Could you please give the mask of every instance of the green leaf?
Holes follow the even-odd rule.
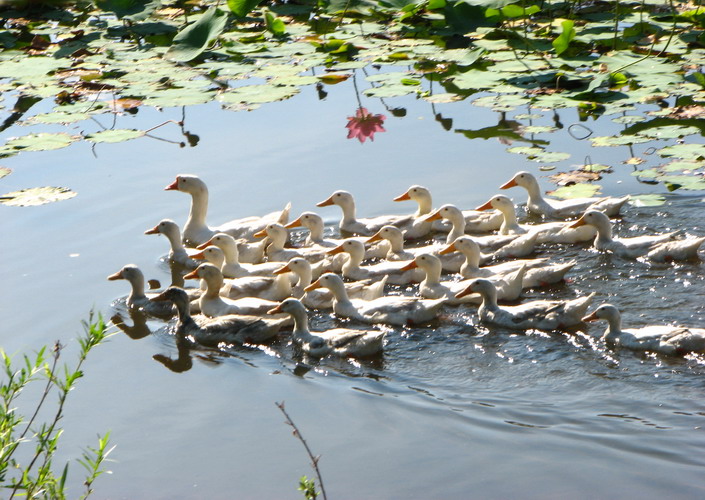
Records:
[[[571,41],[575,38],[576,32],[574,28],[574,21],[566,20],[561,23],[562,28],[562,32],[552,43],[557,55],[561,54],[567,50],[569,46]]]
[[[569,186],[563,186],[553,191],[549,191],[548,194],[557,198],[564,199],[578,198],[595,196],[599,192],[600,186],[598,185],[583,183],[577,183]]]
[[[9,193],[0,196],[0,203],[11,206],[35,206],[68,199],[76,196],[76,193],[67,188],[61,187],[40,187],[34,188],[26,189]]]
[[[149,17],[161,4],[161,0],[95,0],[96,6],[105,11],[112,12],[120,19],[125,18],[135,22],[143,21]]]
[[[665,147],[657,151],[659,155],[666,157],[673,157],[688,160],[697,160],[699,161],[705,159],[705,145],[699,144],[678,144]]]
[[[128,129],[117,129],[115,130],[106,130],[87,135],[84,139],[96,143],[113,143],[122,142],[144,136],[146,133],[140,130]]]
[[[262,0],[227,0],[227,4],[233,14],[240,18],[244,17],[252,11]]]
[[[227,22],[227,15],[213,6],[195,22],[185,28],[174,37],[174,42],[165,55],[169,59],[182,62],[190,61],[198,56],[210,45],[211,41],[217,38],[223,31]]]
[[[270,10],[266,8],[262,10],[264,14],[266,26],[269,31],[276,36],[283,36],[286,32],[286,27],[283,21],[279,18],[274,15]]]
[[[9,168],[5,167],[0,167],[0,179],[8,175],[13,171]]]
[[[642,207],[659,206],[665,204],[666,200],[662,195],[654,194],[644,194],[640,195],[631,195],[628,203],[636,207]]]
[[[24,151],[42,151],[60,149],[66,147],[74,142],[75,138],[65,133],[37,133],[11,139],[7,141],[6,146],[16,149],[20,149]]]

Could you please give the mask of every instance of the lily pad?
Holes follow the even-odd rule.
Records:
[[[552,163],[562,161],[571,157],[569,153],[540,151],[540,153],[529,155],[529,159],[533,161],[545,163]]]
[[[594,197],[600,190],[600,185],[581,183],[577,183],[569,186],[563,186],[553,191],[549,191],[547,194],[560,199],[566,199],[588,197]]]
[[[245,104],[257,104],[277,101],[287,99],[295,95],[301,91],[298,87],[269,85],[250,85],[234,88],[222,93],[218,96],[218,100],[225,103],[232,104],[244,103]]]
[[[130,129],[117,129],[115,130],[106,130],[85,136],[86,140],[96,143],[115,143],[122,142],[144,136],[145,132],[140,130]]]
[[[0,179],[8,175],[13,171],[9,168],[5,167],[0,167]]]
[[[644,194],[640,195],[631,195],[628,203],[636,207],[645,207],[660,206],[666,203],[666,198],[661,195],[657,194]]]
[[[669,191],[677,189],[694,190],[705,190],[705,178],[700,176],[688,175],[666,175],[659,178],[664,184],[672,186],[668,187]]]
[[[55,112],[36,115],[27,120],[29,122],[33,123],[52,124],[67,124],[79,122],[89,118],[89,114],[85,113],[68,113],[55,111]]]
[[[656,127],[641,131],[636,135],[641,135],[647,137],[657,139],[673,139],[683,137],[689,135],[697,134],[701,131],[699,128],[691,126],[677,126]]]
[[[15,149],[19,149],[25,151],[43,151],[60,149],[66,147],[74,142],[75,138],[66,133],[37,133],[11,139],[7,141],[6,146]]]
[[[35,206],[68,199],[75,197],[77,193],[63,187],[38,187],[36,188],[30,188],[5,194],[0,196],[0,203],[11,206]]]
[[[606,146],[620,146],[631,145],[641,143],[649,142],[653,139],[648,137],[633,135],[627,136],[606,136],[590,137],[590,140],[595,147]]]
[[[668,146],[658,150],[658,154],[665,157],[673,157],[688,160],[701,160],[705,159],[705,145],[701,144],[677,144],[672,146]]]

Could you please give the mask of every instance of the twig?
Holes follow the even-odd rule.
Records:
[[[286,418],[286,423],[294,429],[293,435],[301,441],[311,461],[312,466],[316,474],[321,490],[321,494],[324,500],[328,500],[326,494],[319,468],[318,463],[320,456],[314,456],[306,441],[301,434],[299,430],[286,411],[285,408],[284,402],[275,402],[275,404],[280,410]]]

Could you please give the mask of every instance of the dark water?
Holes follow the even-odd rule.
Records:
[[[526,335],[478,326],[472,309],[447,308],[442,321],[422,329],[389,329],[383,358],[358,362],[332,360],[310,363],[299,358],[283,340],[266,349],[237,348],[227,353],[198,351],[171,366],[184,372],[172,372],[151,356],[179,357],[172,338],[158,321],[146,324],[155,333],[116,334],[89,358],[82,381],[69,399],[58,463],[79,457],[83,446],[94,444],[96,434],[111,430],[115,448],[109,474],[97,480],[95,498],[299,498],[298,477],[312,474],[304,451],[273,402],[282,400],[320,460],[329,498],[698,498],[704,495],[705,366],[701,357],[672,358],[609,350],[594,339],[605,326],[598,323],[583,332]],[[209,219],[214,225],[231,218],[275,210],[292,200],[292,215],[317,209],[331,223],[340,216],[336,208],[315,209],[315,204],[337,189],[347,189],[357,197],[359,216],[411,212],[414,206],[390,201],[414,183],[428,186],[436,204],[455,203],[466,209],[483,203],[518,169],[538,171],[537,165],[509,153],[498,140],[470,140],[433,120],[436,112],[453,119],[453,129],[476,129],[495,124],[501,115],[463,102],[437,107],[409,98],[393,102],[408,109],[406,118],[389,117],[372,144],[346,140],[345,124],[357,105],[351,84],[333,86],[326,103],[317,101],[313,92],[248,113],[221,112],[212,104],[186,110],[186,128],[202,139],[195,149],[147,139],[95,148],[82,143],[51,153],[27,153],[3,162],[15,171],[0,181],[5,192],[38,185],[66,185],[80,193],[74,200],[33,208],[1,207],[3,299],[0,308],[4,321],[0,340],[7,353],[24,352],[58,339],[68,344],[91,308],[111,315],[111,302],[127,292],[126,283],[104,279],[130,261],[166,285],[170,278],[159,258],[168,248],[165,238],[141,234],[164,217],[184,223],[190,202],[185,194],[161,191],[179,173],[196,173],[209,183],[211,196]],[[609,300],[622,308],[625,326],[675,322],[702,326],[705,315],[703,264],[652,266],[596,254],[583,246],[553,246],[539,252],[556,260],[578,259],[569,284],[527,293],[527,299],[546,295],[568,298],[597,291],[596,303]],[[670,196],[666,206],[628,209],[615,231],[622,235],[681,228],[691,234],[704,235],[702,196]],[[661,192],[662,187],[638,184],[622,161],[644,152],[618,148],[590,149],[588,142],[574,140],[565,129],[548,137],[553,149],[574,154],[561,168],[590,160],[615,166],[603,184],[605,194]],[[182,116],[179,109],[118,117],[118,127],[147,127]],[[601,136],[619,129],[608,117],[587,124]],[[80,491],[80,465],[71,463],[72,492]],[[560,110],[565,126],[578,121],[574,110]],[[362,102],[373,112],[389,114],[379,101]],[[330,316],[316,316],[313,327],[335,324]],[[160,132],[161,137],[182,140],[176,128]],[[522,202],[525,192],[515,189],[507,193]],[[553,124],[551,113],[533,124]],[[93,131],[92,124],[80,124],[76,130]]]

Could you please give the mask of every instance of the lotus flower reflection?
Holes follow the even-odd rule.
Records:
[[[348,117],[348,123],[345,127],[349,129],[347,139],[356,138],[363,144],[368,137],[373,142],[375,132],[386,132],[382,125],[386,117],[381,114],[372,114],[365,108],[359,107],[354,117]]]

